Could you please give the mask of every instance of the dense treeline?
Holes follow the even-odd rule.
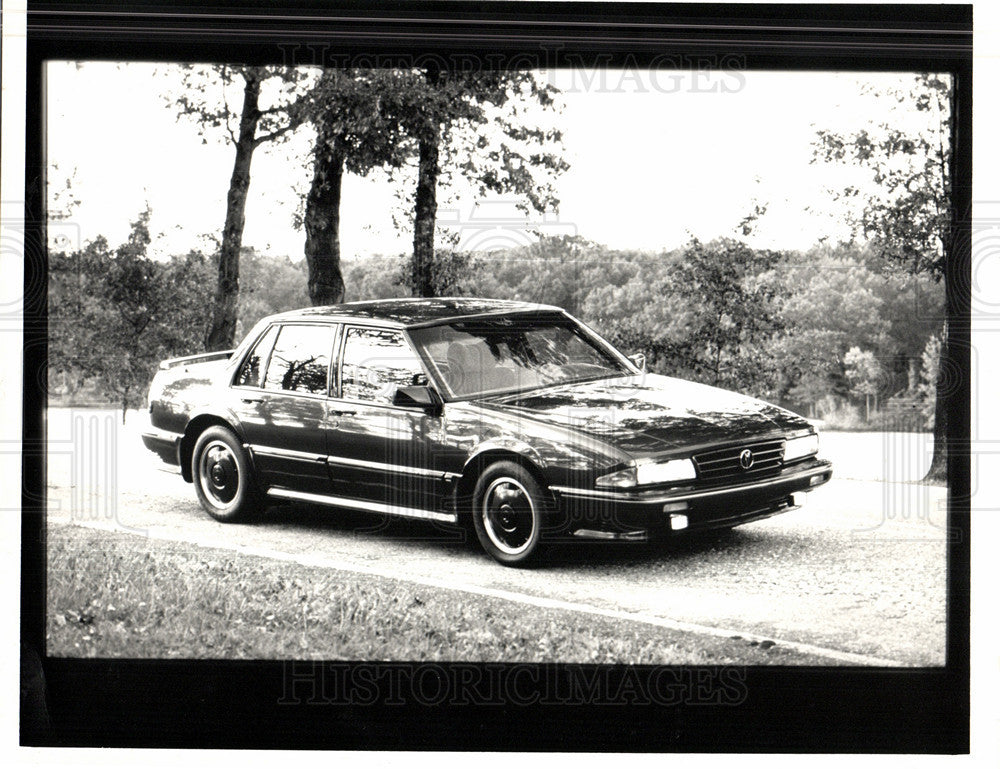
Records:
[[[818,246],[804,253],[758,250],[732,239],[690,243],[679,249],[658,253],[618,251],[576,237],[544,238],[532,246],[487,254],[449,255],[450,263],[459,263],[449,293],[534,301],[559,305],[600,331],[624,350],[646,352],[651,371],[709,383],[770,399],[838,425],[862,426],[861,407],[882,426],[922,430],[932,424],[934,381],[944,298],[943,286],[927,275],[885,274],[876,255],[856,245]],[[405,258],[378,258],[355,261],[349,268],[349,299],[381,298],[398,295]]]
[[[525,300],[559,305],[593,326],[621,347],[647,353],[650,369],[778,400],[815,415],[831,413],[846,402],[885,399],[897,394],[917,395],[929,367],[923,361],[928,348],[936,346],[943,310],[944,288],[926,275],[884,275],[875,256],[858,245],[818,246],[806,252],[758,251],[736,240],[694,241],[679,249],[657,253],[616,250],[575,238],[544,238],[530,247],[484,254],[448,256],[456,274],[448,293]],[[401,294],[405,257],[356,259],[347,269],[349,299],[387,298]]]
[[[614,250],[578,237],[547,237],[530,246],[489,253],[439,252],[434,276],[436,293],[515,299],[559,305],[594,327],[625,350],[646,352],[651,370],[729,388],[774,400],[837,425],[857,428],[869,423],[914,429],[931,426],[937,349],[944,289],[927,276],[883,273],[875,256],[857,245],[818,246],[805,253],[761,250],[735,240],[693,241],[681,248],[659,253]],[[52,255],[50,270],[50,383],[60,398],[101,398],[129,408],[140,404],[157,362],[164,357],[200,352],[208,323],[218,256],[194,252],[159,262],[147,256],[146,213],[134,225],[130,240],[113,250],[101,237],[77,253]],[[239,311],[238,338],[263,315],[309,304],[306,264],[242,249]],[[402,255],[346,260],[344,274],[347,301],[410,295],[410,259]]]

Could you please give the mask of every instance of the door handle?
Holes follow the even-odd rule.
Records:
[[[340,416],[345,415],[354,415],[357,413],[356,410],[348,410],[332,409],[333,413]]]
[[[263,402],[263,397],[242,397],[241,400],[244,403],[259,403]]]

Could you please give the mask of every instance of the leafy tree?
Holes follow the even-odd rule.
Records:
[[[779,373],[767,349],[783,326],[778,312],[780,291],[774,270],[783,257],[780,253],[753,249],[738,241],[724,239],[708,244],[692,241],[668,276],[670,291],[684,309],[674,318],[673,327],[685,329],[685,344],[680,348],[682,365],[701,381],[765,395],[772,392]]]
[[[600,300],[589,301],[597,290],[619,288],[637,273],[640,264],[650,262],[649,256],[634,252],[616,251],[574,235],[543,235],[539,236],[537,242],[524,246],[472,255],[467,275],[461,285],[463,292],[480,296],[550,304],[562,307],[574,315],[581,314],[591,318],[620,310],[616,305],[607,306]],[[585,303],[593,305],[593,311],[584,308]]]
[[[302,121],[296,105],[297,88],[307,76],[303,70],[284,67],[232,67],[228,65],[185,65],[183,72],[182,92],[174,101],[180,116],[196,121],[206,142],[210,134],[222,131],[235,150],[234,164],[227,197],[226,215],[219,247],[217,287],[212,305],[212,323],[205,337],[205,349],[210,350],[228,349],[234,345],[237,321],[240,272],[240,253],[253,154],[261,144],[284,140]],[[243,85],[242,105],[238,113],[229,105],[226,94],[234,82]],[[262,88],[266,85],[275,86],[277,94],[269,106],[261,106]]]
[[[391,257],[376,256],[353,260],[346,269],[346,283],[351,289],[346,298],[353,300],[380,299],[399,297],[405,290],[411,274],[411,260],[408,255],[399,255]],[[479,264],[477,257],[469,253],[448,250],[437,252],[433,273],[434,287],[437,295],[484,295],[475,288],[477,267],[473,268],[473,264]]]
[[[784,384],[778,389],[793,402],[808,407],[813,414],[818,403],[850,395],[843,364],[844,355],[853,345],[873,351],[882,366],[882,387],[887,396],[915,385],[920,372],[911,365],[918,359],[928,336],[937,330],[943,298],[942,286],[926,275],[888,274],[883,271],[881,260],[867,248],[851,243],[834,245],[820,244],[801,254],[792,254],[780,277],[786,298],[780,307],[786,330],[774,353],[782,363]]]
[[[862,351],[859,347],[854,346],[845,354],[844,361],[845,375],[853,394],[865,397],[866,421],[870,419],[871,413],[871,401],[874,396],[877,404],[877,397],[882,376],[882,369],[876,356],[869,350]]]
[[[852,185],[834,192],[835,197],[848,203],[845,208],[856,232],[872,244],[887,270],[903,268],[913,274],[926,273],[939,282],[944,276],[945,262],[951,246],[951,132],[953,85],[950,76],[925,73],[915,75],[910,83],[874,94],[896,105],[886,121],[843,134],[821,129],[817,136],[814,161],[856,166],[868,173],[871,185],[863,189]],[[939,480],[946,478],[946,390],[941,382],[936,397],[934,432],[934,452],[928,478]],[[946,341],[941,348],[942,355],[948,354]],[[942,332],[947,340],[947,325]],[[939,365],[939,374],[947,369]],[[914,118],[924,118],[919,125]]]
[[[928,337],[940,333],[944,307],[944,286],[925,273],[881,275],[881,280],[873,285],[872,290],[880,300],[879,316],[886,322],[886,344],[878,354],[884,366],[889,367],[884,373],[892,394],[902,391],[913,393],[918,387],[922,354]]]
[[[429,283],[429,296],[473,295],[477,292],[472,288],[474,281],[472,266],[476,261],[471,253],[440,248],[435,254],[432,262],[424,273],[426,279]],[[398,286],[409,288],[412,293],[414,274],[412,268],[412,260],[406,260],[396,282]]]
[[[598,289],[590,294],[583,306],[584,318],[594,318],[598,326],[623,348],[647,352],[652,370],[764,396],[773,396],[780,381],[781,367],[771,352],[784,327],[780,312],[783,291],[776,268],[784,257],[780,253],[755,250],[736,240],[722,239],[706,244],[693,240],[683,251],[667,255],[658,263],[651,260],[620,288]]]
[[[92,374],[90,365],[93,347],[93,336],[97,325],[90,316],[104,311],[96,300],[102,290],[106,264],[113,256],[105,238],[101,236],[88,243],[80,250],[72,253],[54,252],[49,254],[48,293],[48,372],[50,391],[57,378],[69,392],[76,392]]]
[[[650,370],[723,385],[809,408],[812,413],[852,396],[852,383],[844,360],[853,346],[872,353],[880,365],[878,394],[891,393],[907,385],[907,355],[920,353],[932,331],[931,321],[915,317],[915,309],[932,316],[941,303],[940,286],[926,276],[884,275],[874,270],[880,262],[864,249],[851,244],[818,246],[805,253],[754,253],[730,240],[696,245],[704,254],[691,258],[693,244],[676,251],[653,253],[613,250],[577,237],[541,237],[536,244],[487,253],[457,254],[462,260],[450,292],[562,305],[626,350],[646,352]],[[345,269],[352,299],[397,297],[402,273],[409,270],[409,260],[404,256],[353,259]],[[741,313],[751,314],[762,323],[741,323]],[[714,337],[724,344],[713,349],[706,341]],[[705,262],[720,261],[715,269]]]
[[[355,259],[345,263],[344,274],[345,283],[350,288],[345,295],[347,301],[394,298],[400,296],[401,276],[409,261],[405,255],[387,256],[372,256]]]
[[[403,117],[406,128],[417,144],[417,181],[414,196],[414,240],[412,268],[407,284],[415,296],[435,296],[437,279],[434,274],[438,185],[447,184],[453,173],[472,183],[480,195],[488,193],[519,196],[523,208],[542,212],[559,207],[551,181],[570,166],[558,155],[562,139],[560,130],[528,124],[531,113],[556,112],[557,88],[540,80],[532,71],[450,72],[431,66],[423,71],[424,86],[413,90],[420,100]]]
[[[170,297],[169,302],[159,303],[159,311],[153,314],[151,321],[154,327],[149,331],[163,350],[163,357],[191,354],[197,352],[198,343],[210,332],[212,319],[206,315],[205,310],[212,298],[214,279],[218,272],[216,256],[193,250],[186,254],[171,256],[167,261],[156,261],[156,285],[151,287],[159,299],[159,293]]]
[[[50,319],[50,372],[79,381],[93,379],[103,394],[122,407],[124,422],[126,409],[140,405],[159,360],[190,352],[191,340],[202,337],[206,329],[205,304],[210,298],[212,263],[197,252],[162,263],[147,257],[149,209],[145,210],[133,224],[128,240],[112,251],[104,238],[98,238],[74,254],[54,254],[49,293]]]
[[[315,125],[316,137],[313,152],[313,173],[311,185],[306,197],[303,224],[306,233],[305,254],[309,272],[308,291],[313,305],[333,304],[343,300],[345,289],[342,273],[339,234],[342,179],[345,171],[364,176],[376,168],[400,168],[413,148],[404,131],[403,116],[418,109],[424,92],[421,79],[408,70],[376,69],[326,69],[303,102],[302,114]]]
[[[551,185],[541,172],[558,174],[568,166],[545,148],[561,141],[559,131],[523,126],[522,111],[528,101],[540,105],[543,110],[554,109],[554,88],[540,83],[532,73],[444,73],[432,68],[424,70],[404,69],[327,69],[305,102],[305,113],[317,128],[312,183],[306,199],[304,223],[311,300],[315,304],[338,303],[344,295],[339,238],[339,211],[343,173],[348,172],[363,176],[375,169],[384,169],[391,177],[416,159],[417,181],[414,197],[414,257],[402,283],[416,296],[431,296],[458,286],[458,269],[467,266],[465,257],[452,251],[438,261],[434,254],[438,183],[456,173],[473,182],[479,192],[523,195],[529,207],[541,212],[558,204]],[[503,138],[496,141],[486,127],[499,128]]]

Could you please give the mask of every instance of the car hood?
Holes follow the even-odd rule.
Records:
[[[655,454],[743,440],[783,436],[790,431],[810,427],[802,417],[771,404],[726,390],[669,377],[647,374],[638,376],[559,386],[481,401],[479,405],[546,424],[575,429],[633,455]]]

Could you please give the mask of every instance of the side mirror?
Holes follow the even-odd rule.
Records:
[[[421,386],[409,386],[397,388],[393,397],[392,405],[407,408],[419,408],[432,415],[440,415],[442,402],[437,392],[432,387],[420,385]]]
[[[627,356],[628,360],[634,364],[640,371],[645,372],[646,370],[646,355],[640,352]]]

